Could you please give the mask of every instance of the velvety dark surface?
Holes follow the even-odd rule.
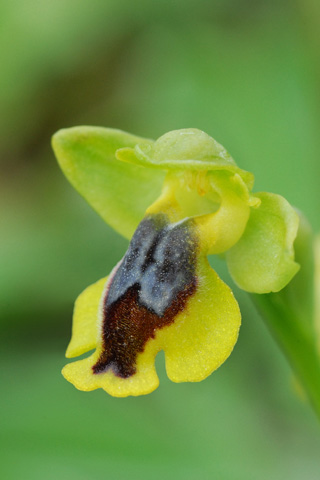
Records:
[[[197,240],[190,223],[186,222],[171,225],[166,215],[160,214],[149,215],[141,221],[135,232],[124,257],[111,279],[104,299],[102,327],[103,351],[93,369],[94,373],[98,374],[107,371],[110,367],[116,375],[124,378],[128,378],[136,373],[136,363],[137,355],[143,351],[148,340],[154,338],[158,330],[173,323],[177,314],[183,311],[187,304],[189,297],[195,294],[197,282],[196,273],[197,249]]]

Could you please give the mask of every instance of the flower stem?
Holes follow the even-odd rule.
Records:
[[[287,357],[307,395],[320,420],[320,361],[316,346],[315,338],[311,336],[309,331],[303,327],[302,323],[295,313],[289,310],[287,305],[283,303],[277,294],[271,294],[259,295],[253,294],[252,297],[254,302],[274,337]]]
[[[315,269],[314,280],[314,321],[316,333],[317,341],[317,350],[320,355],[320,235],[317,235],[314,242]]]
[[[287,287],[279,292],[261,295],[251,294],[251,298],[261,314],[268,327],[289,361],[309,400],[320,420],[320,363],[318,330],[319,326],[318,309],[319,305],[320,273],[320,237],[314,238],[306,221],[302,217],[300,230],[295,245],[296,257],[301,266],[301,270]]]

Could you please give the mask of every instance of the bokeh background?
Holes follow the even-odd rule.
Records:
[[[226,146],[241,167],[256,173],[256,189],[280,193],[306,213],[315,230],[319,230],[320,68],[320,4],[312,0],[183,0],[161,1],[100,0],[2,0],[0,4],[0,124],[0,244],[1,386],[0,469],[3,480],[78,479],[212,479],[223,480],[298,479],[311,480],[320,478],[320,429],[315,416],[298,392],[290,368],[245,294],[234,289],[244,317],[238,345],[226,364],[201,384],[173,384],[166,378],[162,354],[156,361],[161,381],[159,389],[145,398],[113,399],[103,392],[81,393],[63,379],[60,373],[71,330],[73,300],[88,285],[106,275],[126,250],[127,242],[106,226],[65,180],[56,163],[50,147],[50,136],[59,128],[83,124],[108,126],[155,138],[172,129],[190,127],[201,128]],[[222,262],[214,261],[222,277],[232,285]]]

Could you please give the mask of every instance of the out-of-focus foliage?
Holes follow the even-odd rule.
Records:
[[[100,392],[81,394],[63,380],[59,372],[69,337],[73,300],[84,287],[109,271],[126,250],[126,242],[104,225],[100,219],[69,186],[56,166],[49,139],[57,129],[86,123],[125,129],[138,135],[156,138],[170,129],[193,127],[205,130],[225,146],[241,167],[256,174],[255,190],[275,191],[303,210],[316,230],[320,228],[319,211],[319,35],[320,13],[314,2],[224,0],[159,2],[116,0],[86,2],[71,0],[44,2],[3,0],[0,6],[1,79],[0,100],[0,229],[0,290],[2,391],[1,396],[1,467],[5,479],[71,478],[90,479],[94,477],[194,479],[199,478],[245,479],[270,478],[316,478],[319,471],[319,428],[312,413],[296,393],[290,370],[251,306],[240,293],[243,324],[236,349],[224,367],[201,384],[174,385],[165,380],[161,357],[158,362],[162,386],[148,398],[111,399]],[[227,273],[216,259],[215,266],[228,282]]]

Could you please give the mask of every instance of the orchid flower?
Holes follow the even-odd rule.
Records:
[[[241,289],[255,293],[277,292],[287,285],[300,268],[295,261],[293,245],[298,229],[299,217],[291,205],[280,195],[262,192],[252,193],[254,178],[252,174],[239,168],[226,150],[206,133],[196,129],[186,129],[169,132],[155,141],[134,136],[119,130],[91,127],[77,127],[58,131],[53,138],[53,147],[59,163],[68,180],[109,225],[130,241],[127,252],[109,275],[90,286],[77,298],[74,311],[72,337],[65,356],[73,358],[95,349],[89,357],[65,365],[63,375],[80,390],[88,391],[99,388],[117,397],[147,394],[156,389],[159,383],[155,367],[155,357],[159,351],[164,350],[167,375],[174,382],[196,382],[205,379],[228,358],[237,340],[241,321],[239,306],[231,290],[210,266],[207,255],[223,254],[232,278]]]

